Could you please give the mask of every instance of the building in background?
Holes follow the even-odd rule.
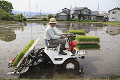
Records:
[[[98,11],[91,11],[89,17],[88,21],[89,20],[93,20],[96,21],[99,14]]]
[[[72,19],[80,20],[80,21],[84,20],[88,20],[99,21],[104,21],[105,17],[105,14],[104,16],[105,13],[100,13],[97,11],[92,11],[86,7],[75,7],[72,15]]]
[[[103,13],[99,13],[96,18],[96,22],[97,21],[101,22],[106,20],[103,19],[105,19],[105,15],[104,17],[105,13],[101,12]]]
[[[112,9],[108,11],[108,15],[109,21],[114,22],[120,22],[120,8],[117,7],[117,8]]]
[[[107,17],[106,13],[102,13],[104,12],[100,13],[97,11],[92,11],[86,7],[75,7],[71,12],[70,10],[72,9],[68,9],[66,8],[62,9],[62,12],[56,14],[56,19],[62,21],[66,21],[70,19],[78,20],[82,21],[83,20],[87,20],[100,21],[108,21],[104,19],[107,19]],[[71,13],[72,11],[72,15]]]
[[[66,21],[70,19],[70,9],[65,8],[61,10],[63,11],[61,13],[57,13],[56,15],[56,19],[62,21]]]
[[[72,19],[81,20],[89,20],[89,18],[91,10],[86,7],[75,7],[73,12],[72,15]]]

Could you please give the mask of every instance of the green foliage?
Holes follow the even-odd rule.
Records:
[[[77,21],[79,20],[73,19],[69,19],[69,21]]]
[[[100,49],[100,45],[98,44],[76,44],[76,47],[78,50],[83,49],[83,50],[88,49]]]
[[[0,3],[0,20],[14,20],[14,16],[15,17],[12,13],[11,14],[13,7],[11,3],[7,1],[1,0]]]
[[[69,34],[70,33],[81,35],[85,35],[85,32],[82,30],[69,30]]]
[[[23,19],[23,17],[22,12],[21,14],[17,14],[17,18],[19,19]]]
[[[47,21],[47,19],[48,18],[44,17],[43,16],[42,21]]]
[[[26,21],[27,20],[24,16],[23,19],[23,21]]]
[[[17,66],[17,65],[20,61],[23,56],[24,56],[27,51],[32,45],[34,42],[34,40],[31,40],[28,44],[18,55],[13,63],[13,66]]]
[[[48,19],[55,17],[51,14],[49,14],[48,17]]]
[[[96,36],[76,36],[75,40],[79,42],[100,42],[100,38]]]
[[[1,8],[0,9],[0,20],[14,20],[14,15],[12,15],[12,14],[5,11]]]
[[[15,21],[22,22],[22,19],[15,19],[17,20]]]
[[[17,21],[22,22],[22,21],[26,21],[26,19],[22,14],[21,12],[21,14],[17,14]]]
[[[12,4],[10,2],[2,0],[1,2],[0,0],[0,8],[1,8],[5,11],[9,13],[11,13],[13,8]]]

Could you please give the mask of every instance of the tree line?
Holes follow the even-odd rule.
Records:
[[[3,21],[5,20],[10,21],[15,21],[13,20],[17,21],[15,20],[20,21],[24,21],[22,20],[26,21],[26,18],[21,14],[23,13],[15,15],[12,13],[12,11],[13,7],[11,2],[6,1],[2,0],[0,0],[0,20]]]
[[[11,2],[6,1],[4,0],[0,0],[0,21],[18,21],[23,22],[21,21],[26,21],[26,19],[21,12],[21,14],[14,15],[12,12],[13,7]],[[55,17],[51,14],[48,15],[48,20],[47,17],[43,17],[41,21],[48,21],[50,18]]]

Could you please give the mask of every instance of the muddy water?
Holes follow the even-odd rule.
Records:
[[[65,72],[60,68],[54,68],[50,65],[46,65],[45,67],[39,67],[39,69],[38,70],[38,66],[32,67],[25,73],[21,75],[14,75],[16,76],[7,75],[7,72],[12,71],[12,69],[7,68],[8,62],[14,58],[27,44],[31,39],[35,39],[38,37],[40,37],[40,39],[37,45],[36,44],[36,48],[39,48],[44,47],[44,33],[45,29],[48,24],[49,23],[16,23],[18,24],[14,24],[0,25],[0,77],[7,78],[11,77],[14,78],[54,78],[52,79],[61,78],[73,78],[73,79],[81,77],[93,77],[108,76],[118,74],[120,74],[120,27],[113,26],[100,24],[90,24],[72,23],[59,23],[55,26],[64,32],[65,33],[72,29],[77,30],[84,30],[86,33],[86,35],[95,36],[99,36],[100,38],[100,43],[101,47],[100,50],[92,51],[87,51],[87,53],[85,59],[79,59],[80,66],[81,66],[83,70],[82,73],[78,72]]]

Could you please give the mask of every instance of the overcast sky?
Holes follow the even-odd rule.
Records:
[[[114,8],[116,7],[120,7],[120,0],[30,0],[30,7],[29,6],[29,0],[5,0],[11,2],[13,4],[14,10],[23,11],[30,11],[31,8],[32,13],[33,12],[40,12],[41,9],[41,12],[56,13],[60,11],[62,10],[60,9],[66,8],[64,7],[69,8],[70,8],[70,5],[72,5],[72,8],[77,7],[87,7],[93,11],[98,11],[98,2],[99,4],[99,11],[109,11],[109,10]]]

